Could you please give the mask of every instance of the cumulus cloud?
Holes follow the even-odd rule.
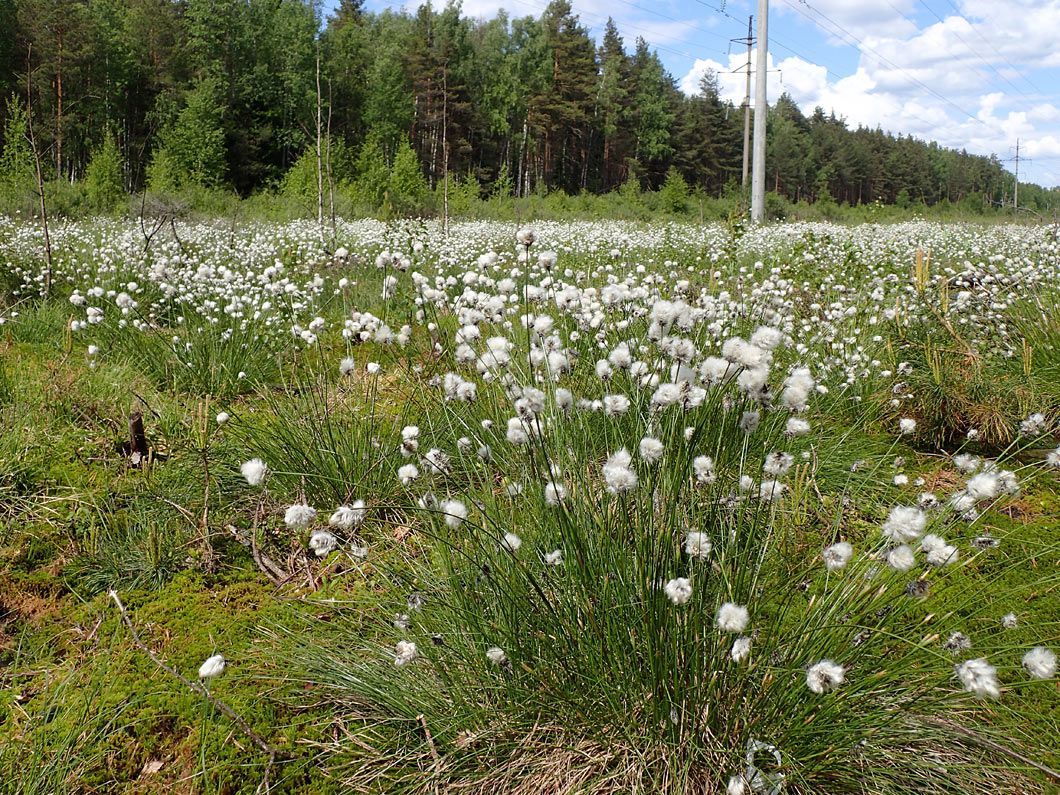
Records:
[[[1018,0],[1002,5],[993,0],[966,0],[958,5],[962,14],[923,15],[918,27],[914,0],[891,0],[887,3],[851,3],[846,0],[814,0],[795,9],[781,4],[778,8],[789,20],[800,10],[799,25],[816,27],[830,45],[859,48],[855,70],[842,76],[831,73],[823,66],[798,56],[775,61],[770,51],[768,87],[771,103],[785,90],[807,114],[818,106],[845,119],[850,126],[863,125],[915,136],[978,154],[1008,156],[1018,137],[1026,157],[1051,158],[1060,153],[1060,115],[1052,78],[1044,94],[1030,77],[1038,70],[1060,67],[1060,50],[1054,42],[1060,26],[1060,0]],[[699,59],[678,83],[684,92],[694,94],[706,69],[715,70],[723,97],[740,105],[744,92],[743,69],[746,55],[733,53],[726,60]],[[1046,185],[1060,184],[1060,177],[1029,162],[1020,172]]]

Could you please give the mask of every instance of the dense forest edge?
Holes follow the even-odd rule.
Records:
[[[0,62],[1,129],[0,211],[14,216],[112,214],[250,213],[268,218],[347,216],[581,217],[718,219],[740,214],[746,203],[741,184],[744,112],[720,96],[716,75],[706,74],[695,97],[684,95],[647,42],[638,38],[630,53],[612,20],[598,46],[566,0],[552,1],[540,17],[469,19],[456,1],[439,10],[426,3],[415,12],[366,12],[360,0],[345,0],[325,19],[319,2],[97,0],[72,4],[35,0],[0,0]],[[917,214],[939,219],[1013,215],[1014,178],[999,161],[870,127],[849,128],[845,120],[818,108],[807,116],[785,93],[769,107],[767,165],[768,217],[863,221],[885,220]],[[1052,218],[1060,205],[1060,189],[1019,184],[1019,207],[1028,218]]]

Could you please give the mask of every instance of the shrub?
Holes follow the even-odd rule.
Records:
[[[118,148],[112,136],[107,133],[100,148],[95,151],[87,167],[85,179],[88,203],[94,209],[100,212],[109,213],[114,211],[123,203],[126,196],[124,187],[122,162]]]

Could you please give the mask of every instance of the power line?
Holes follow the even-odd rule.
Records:
[[[809,5],[808,0],[798,0],[798,3],[812,11],[855,43],[851,45],[849,41],[845,41],[849,46],[855,46],[860,50],[869,52],[894,69],[904,74],[913,82],[920,86],[931,95],[955,109],[973,121],[988,126],[985,122],[926,84],[872,48],[868,46],[838,23],[817,9]],[[821,23],[805,12],[795,3],[790,0],[785,0],[786,4],[819,26]],[[835,36],[835,30],[825,30]],[[838,37],[843,40],[843,35]]]
[[[772,41],[775,46],[787,51],[809,64],[821,67],[825,69],[826,75],[832,77],[836,82],[845,78],[835,73],[822,64],[820,64],[812,57],[804,54],[785,44],[774,37]],[[735,21],[739,21],[734,17],[722,8],[719,8],[704,0],[696,0],[702,5],[722,14],[724,16]],[[905,116],[916,120],[929,127],[935,126],[933,123],[907,111],[903,111]],[[812,21],[815,21],[810,17],[806,17]]]
[[[693,26],[705,34],[726,40],[728,37],[703,27],[696,20],[683,20],[669,16],[653,9],[649,8],[645,8],[627,0],[618,0],[622,3],[640,11],[653,14],[663,19],[681,24]]]
[[[1032,99],[1027,94],[1020,89],[1000,72],[997,68],[993,66],[957,31],[953,30],[952,32],[969,50],[973,54],[989,68],[993,70],[1000,78],[1017,92],[1028,99]],[[934,16],[941,24],[945,25],[945,20],[923,0],[917,1]],[[969,20],[960,15],[957,16],[974,29],[974,27]]]
[[[964,17],[960,9],[950,0],[945,0],[950,7],[954,10],[959,17],[964,18],[972,29],[987,46],[991,49],[1014,71],[1020,74],[1021,78],[1024,80],[1039,94],[1043,93],[1040,88],[1008,60],[983,34],[978,27]],[[987,17],[982,18],[989,23],[990,19]]]

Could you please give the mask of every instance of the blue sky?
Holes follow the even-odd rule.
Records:
[[[1021,178],[1051,187],[1060,183],[1060,0],[771,0],[769,22],[769,102],[786,90],[807,114],[817,105],[846,119],[851,128],[860,123],[982,154],[997,154],[1011,172],[1018,138]],[[739,104],[745,91],[742,70],[746,61],[746,46],[729,41],[746,36],[748,15],[757,13],[757,2],[743,0],[572,0],[573,10],[599,42],[608,15],[614,18],[630,50],[639,35],[653,48],[684,91],[692,94],[702,73],[709,68],[718,72],[723,94]],[[491,18],[502,7],[512,16],[539,16],[548,0],[463,0],[466,16]],[[414,9],[420,2],[396,3],[368,0],[365,7],[377,11],[388,7]]]

